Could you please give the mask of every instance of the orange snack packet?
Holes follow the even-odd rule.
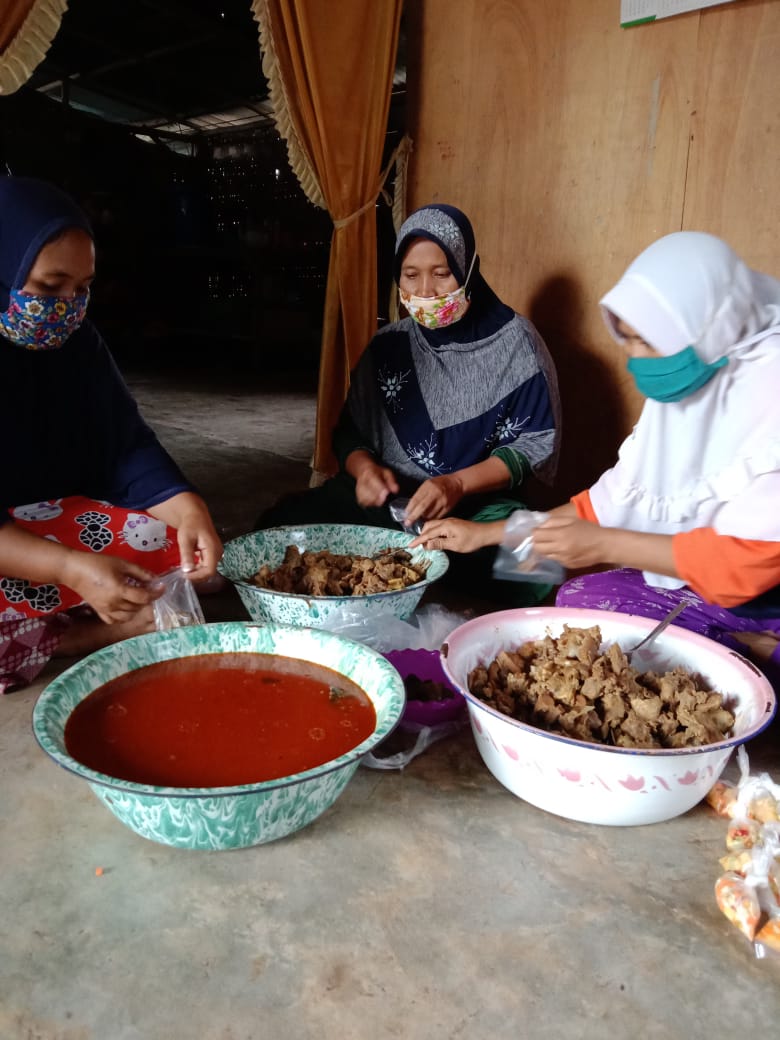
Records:
[[[761,826],[754,820],[732,820],[728,828],[726,842],[727,849],[731,852],[737,852],[750,849],[760,840]]]
[[[780,953],[780,918],[776,917],[769,919],[757,933],[755,936],[756,943],[760,943],[779,953]]]
[[[757,926],[761,916],[761,910],[755,891],[740,875],[729,872],[719,877],[715,885],[715,893],[717,905],[728,919],[752,942],[755,936]]]
[[[747,850],[731,852],[720,858],[719,862],[722,868],[726,872],[732,872],[744,876],[750,868],[752,861],[751,851]]]
[[[729,818],[733,816],[736,807],[737,791],[735,786],[719,780],[710,790],[706,796],[705,800],[716,812],[718,815]]]

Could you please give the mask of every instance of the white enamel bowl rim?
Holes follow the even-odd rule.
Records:
[[[585,608],[529,607],[495,612],[469,620],[456,628],[443,643],[440,654],[444,670],[450,680],[466,699],[470,709],[478,709],[532,736],[545,738],[558,743],[620,756],[680,757],[720,751],[745,743],[758,735],[771,723],[777,708],[777,700],[771,684],[755,665],[740,654],[707,638],[672,623],[658,640],[676,638],[683,644],[689,642],[709,650],[714,654],[735,658],[756,676],[757,685],[763,687],[764,708],[759,722],[745,732],[715,743],[679,748],[625,748],[577,739],[538,728],[514,718],[488,705],[459,682],[448,666],[449,643],[454,638],[461,640],[493,623],[497,626],[521,618],[540,618],[540,630],[537,635],[523,634],[517,643],[543,637],[546,623],[562,622],[574,627],[592,627],[602,618],[604,622],[626,624],[647,633],[659,622],[638,615]],[[605,642],[617,642],[613,633],[605,638]]]
[[[364,645],[337,635],[316,628],[318,639],[353,643],[364,653],[373,658],[377,673],[400,689],[400,704],[396,718],[388,720],[384,727],[380,727],[377,711],[377,725],[369,736],[357,746],[337,758],[307,770],[280,778],[240,785],[202,788],[158,786],[127,781],[99,772],[81,764],[64,750],[64,729],[59,737],[48,729],[47,706],[58,697],[72,674],[82,667],[85,658],[73,665],[50,682],[38,698],[33,711],[32,723],[34,735],[41,749],[63,768],[90,783],[139,796],[154,796],[164,798],[210,799],[225,796],[235,797],[268,792],[305,783],[346,767],[363,757],[394,730],[400,720],[405,704],[403,683],[396,669],[379,653]],[[213,622],[211,628],[240,625],[249,628],[288,629],[300,635],[301,628],[249,621]],[[92,659],[104,658],[108,664],[105,682],[138,669],[123,669],[109,675],[112,647],[108,646],[88,656]],[[126,642],[151,641],[166,633],[155,632],[134,637]],[[267,652],[241,649],[235,652],[258,653],[264,656],[273,656]],[[202,656],[191,649],[179,657]],[[331,666],[314,661],[322,667]],[[217,650],[203,653],[221,653]],[[139,668],[153,662],[144,662]]]
[[[445,574],[449,566],[449,560],[442,550],[422,550],[422,556],[441,567],[440,573],[430,577],[428,572],[423,579],[403,588],[366,594],[356,597],[345,595],[332,595],[326,596],[301,593],[279,591],[261,587],[248,580],[234,577],[228,573],[222,561],[218,566],[219,572],[233,584],[263,595],[308,602],[320,602],[347,601],[359,598],[362,603],[381,600],[389,596],[397,596],[406,592],[418,591],[438,580]],[[313,524],[281,525],[240,535],[226,543],[225,548],[234,543],[249,539],[254,535],[262,535],[268,532],[285,531],[305,532],[307,528],[336,528],[343,530],[366,531],[389,531],[396,536],[403,533],[393,529],[352,524]],[[392,548],[406,548],[400,544]]]

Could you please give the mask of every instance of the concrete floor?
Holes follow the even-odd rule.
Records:
[[[319,1040],[362,1038],[417,1040],[535,1040],[539,1038],[654,1040],[774,1036],[780,1019],[780,961],[761,961],[714,905],[713,886],[724,849],[726,824],[702,805],[668,824],[618,830],[568,822],[525,804],[498,785],[482,764],[468,729],[433,746],[400,773],[360,769],[336,804],[313,824],[286,840],[236,853],[182,852],[140,839],[108,813],[83,782],[55,766],[38,748],[29,725],[38,692],[60,668],[52,665],[41,682],[0,701],[0,1039],[17,1040]],[[130,378],[145,413],[166,445],[203,490],[226,537],[248,529],[255,514],[281,490],[306,484],[314,415],[311,389],[262,391],[257,388],[181,381],[167,390],[155,376]],[[780,777],[778,724],[750,746],[752,766]],[[231,590],[204,602],[209,620],[245,616]]]

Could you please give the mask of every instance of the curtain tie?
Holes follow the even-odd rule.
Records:
[[[411,149],[411,140],[405,135],[394,150],[379,178],[378,186],[371,199],[358,209],[346,217],[339,219],[333,219],[333,226],[337,230],[347,226],[374,206],[381,194],[387,204],[392,206],[392,201],[384,186],[392,168],[400,156],[404,162],[408,161],[408,154]]]

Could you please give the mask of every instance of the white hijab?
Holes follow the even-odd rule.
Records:
[[[634,430],[621,447],[617,464],[601,476],[589,493],[600,524],[638,531],[669,534],[712,526],[717,532],[747,539],[780,541],[780,281],[752,270],[720,239],[701,232],[679,232],[663,237],[638,256],[614,288],[600,302],[612,336],[621,343],[613,321],[615,316],[634,328],[647,343],[666,356],[692,345],[702,361],[710,363],[724,357],[729,361],[697,392],[674,404],[647,400]],[[648,583],[664,587],[680,587],[681,580],[645,573]]]

